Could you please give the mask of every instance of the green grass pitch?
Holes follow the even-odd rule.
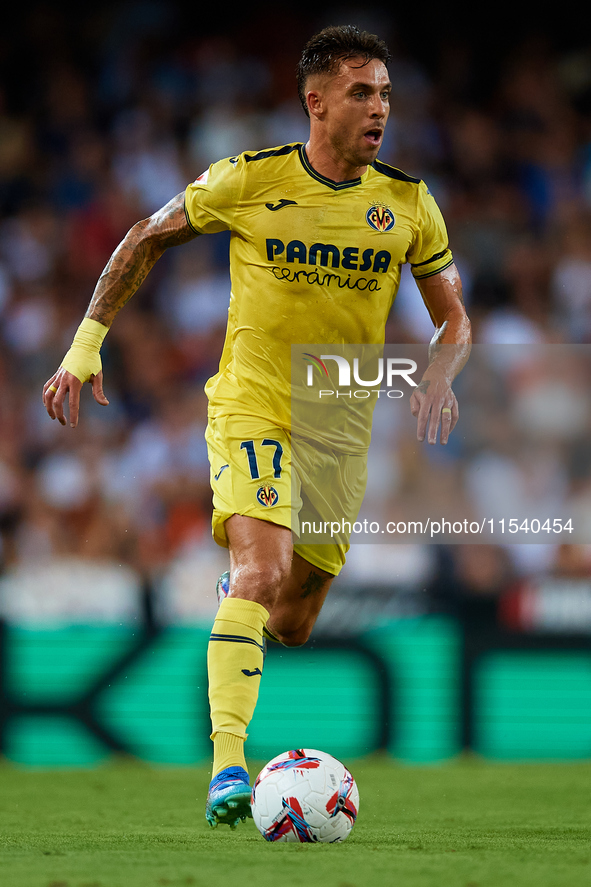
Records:
[[[5,887],[232,887],[292,887],[317,884],[329,887],[574,887],[591,883],[591,763],[502,764],[466,759],[440,766],[406,767],[378,758],[349,763],[360,788],[360,815],[349,840],[341,845],[267,845],[250,820],[232,833],[226,826],[211,831],[205,822],[203,810],[209,775],[206,769],[155,769],[138,763],[118,762],[92,770],[28,771],[0,764],[0,883]]]

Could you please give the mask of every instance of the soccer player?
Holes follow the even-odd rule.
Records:
[[[298,66],[298,93],[310,122],[309,142],[244,153],[216,163],[154,215],[134,225],[113,254],[99,280],[85,316],[59,369],[45,384],[42,397],[49,415],[65,425],[64,404],[68,397],[70,426],[78,424],[80,386],[89,380],[97,403],[106,404],[99,348],[114,319],[165,250],[206,233],[229,230],[232,286],[227,333],[218,373],[208,381],[209,417],[206,435],[211,465],[214,539],[229,549],[230,571],[218,584],[219,608],[207,650],[214,764],[205,813],[210,824],[227,823],[233,827],[250,813],[250,792],[244,754],[245,734],[255,708],[262,671],[265,636],[291,647],[306,642],[331,584],[343,566],[347,544],[302,545],[291,541],[290,350],[291,343],[383,345],[385,325],[399,284],[401,263],[409,262],[435,327],[434,342],[462,346],[444,354],[437,349],[410,401],[420,440],[445,443],[459,416],[451,384],[469,355],[470,328],[441,212],[423,182],[377,160],[389,112],[388,49],[381,39],[351,26],[328,27],[308,41]]]

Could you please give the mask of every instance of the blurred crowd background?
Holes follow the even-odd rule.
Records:
[[[484,382],[472,435],[458,431],[444,455],[416,445],[400,423],[385,423],[374,451],[366,509],[408,498],[408,479],[465,497],[476,512],[491,503],[495,489],[534,489],[553,507],[574,499],[588,524],[591,501],[589,381],[582,346],[591,345],[591,40],[569,15],[515,24],[499,7],[491,21],[425,4],[421,21],[384,9],[269,5],[211,11],[160,0],[134,0],[75,9],[56,3],[30,3],[4,14],[0,48],[0,613],[17,620],[60,618],[128,619],[145,613],[162,620],[200,619],[213,613],[215,579],[226,566],[226,553],[211,542],[209,472],[203,435],[206,413],[203,383],[215,372],[223,340],[229,293],[226,235],[209,236],[165,255],[117,319],[102,351],[108,408],[97,407],[85,389],[80,426],[74,431],[49,420],[41,402],[41,386],[60,364],[108,257],[131,225],[159,208],[216,160],[239,152],[307,139],[307,121],[297,100],[294,71],[303,43],[322,26],[349,21],[381,34],[391,46],[392,111],[380,159],[426,180],[444,212],[477,342],[508,346],[577,344],[583,362],[556,379],[534,362],[505,375],[505,390],[533,424],[543,420],[548,387],[558,383],[553,403],[564,407],[552,425],[561,451],[508,453],[498,426],[490,419],[501,395]],[[439,608],[524,629],[540,625],[570,628],[591,625],[591,545],[547,543],[539,546],[354,545],[333,605],[327,607],[324,626]],[[389,343],[427,343],[433,330],[412,278],[406,272],[387,331]]]

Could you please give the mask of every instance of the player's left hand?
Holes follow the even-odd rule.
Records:
[[[443,375],[425,374],[421,382],[413,392],[410,403],[411,412],[417,419],[417,439],[422,442],[427,435],[428,444],[436,444],[438,430],[441,423],[440,443],[444,445],[448,442],[449,435],[457,423],[459,416],[459,409],[456,397],[451,388],[447,379]]]

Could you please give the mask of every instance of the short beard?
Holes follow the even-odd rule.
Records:
[[[333,143],[333,146],[337,154],[351,166],[358,168],[370,165],[375,159],[377,155],[377,151],[372,156],[364,157],[356,152],[354,154],[353,150],[348,143],[337,138]]]

